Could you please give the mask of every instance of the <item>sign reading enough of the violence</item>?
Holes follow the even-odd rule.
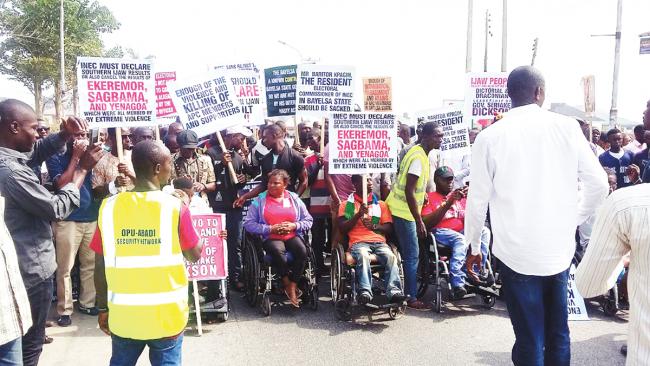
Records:
[[[111,58],[77,57],[77,75],[79,99],[79,106],[81,115],[89,124],[93,128],[151,126],[156,124],[156,100],[154,76],[152,72],[152,64],[150,60],[135,60]]]
[[[267,104],[267,117],[288,116],[295,115],[296,87],[296,71],[297,65],[288,65],[269,68],[265,69],[265,85]]]
[[[441,127],[444,133],[443,141],[440,148],[442,156],[448,158],[454,156],[461,156],[469,154],[471,150],[469,139],[469,127],[468,123],[464,121],[463,110],[462,105],[453,105],[451,106],[438,109],[434,109],[417,112],[416,116],[418,123],[435,122]]]
[[[247,125],[254,126],[264,124],[264,119],[265,95],[263,86],[264,82],[260,75],[260,71],[254,63],[244,63],[240,64],[230,64],[216,67],[216,69],[224,69],[226,70],[233,85],[234,96],[238,98],[242,108]]]
[[[202,215],[192,215],[193,224],[199,235],[202,246],[201,258],[196,263],[185,262],[189,280],[215,280],[224,279],[228,276],[227,269],[227,264],[225,258],[227,258],[227,245],[220,235],[221,231],[225,230],[225,214],[204,214]]]
[[[397,137],[397,127],[394,116],[390,114],[358,113],[334,113],[330,115],[329,132],[329,154],[330,158],[329,171],[334,174],[361,174],[393,172],[397,171],[398,144]]]
[[[330,113],[352,112],[354,108],[353,100],[354,88],[354,68],[346,66],[334,66],[306,64],[298,66],[298,78],[296,92],[296,115],[308,116],[327,117]]]
[[[167,88],[167,82],[176,80],[176,72],[159,72],[155,74],[155,84],[156,106],[156,117],[174,116],[176,112],[173,102]]]
[[[206,136],[244,122],[244,116],[238,99],[233,93],[233,87],[228,73],[223,70],[213,70],[207,74],[200,76],[168,83],[168,88],[185,129],[192,130],[200,137]]]
[[[388,112],[392,111],[392,86],[391,77],[370,77],[368,78],[363,78],[364,106],[364,110],[367,112]]]
[[[589,320],[588,314],[586,310],[585,302],[583,298],[579,293],[576,286],[575,279],[576,266],[572,263],[569,272],[569,277],[567,283],[567,287],[568,295],[567,299],[568,315],[568,320]]]
[[[507,92],[507,73],[499,72],[497,73],[475,73],[467,74],[465,100],[465,111],[464,115],[468,126],[473,127],[477,126],[486,127],[492,123],[496,115],[504,113],[511,109],[511,102]]]

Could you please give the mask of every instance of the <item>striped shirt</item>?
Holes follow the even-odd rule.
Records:
[[[576,275],[576,284],[581,295],[586,298],[594,297],[605,293],[614,286],[622,267],[622,257],[630,251],[630,259],[628,279],[628,291],[630,303],[630,315],[629,320],[627,365],[650,365],[650,184],[642,184],[614,191],[598,211],[590,242],[585,256],[579,266]]]

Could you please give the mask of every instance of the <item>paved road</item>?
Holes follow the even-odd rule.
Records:
[[[324,295],[321,299],[321,308],[315,312],[308,309],[291,310],[288,306],[274,308],[271,317],[264,319],[256,309],[250,308],[237,294],[233,293],[233,310],[227,323],[207,326],[201,338],[194,329],[186,331],[183,356],[185,365],[343,365],[507,365],[510,361],[510,351],[514,338],[504,304],[498,301],[492,311],[481,308],[479,299],[471,298],[448,306],[444,314],[410,311],[400,319],[392,321],[385,315],[379,315],[370,323],[367,317],[358,317],[355,322],[341,322],[337,320],[333,308]],[[572,365],[624,365],[624,358],[617,352],[626,339],[627,324],[625,312],[618,318],[608,318],[595,305],[587,307],[593,320],[582,322],[571,322],[572,352]],[[55,343],[45,346],[40,365],[107,365],[110,357],[110,339],[99,331],[94,317],[74,314],[72,327],[65,328],[53,327],[46,331],[55,338]],[[143,355],[138,365],[149,365],[147,356]]]

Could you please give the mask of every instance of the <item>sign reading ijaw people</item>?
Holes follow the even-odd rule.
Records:
[[[456,156],[462,156],[470,153],[471,151],[469,140],[469,128],[463,117],[463,109],[462,105],[452,105],[452,106],[436,109],[422,111],[415,113],[418,124],[429,122],[436,122],[442,128],[444,135],[443,141],[440,148],[441,156],[448,158]]]
[[[464,114],[468,127],[474,127],[478,126],[485,127],[493,122],[495,115],[507,112],[511,107],[511,102],[507,92],[507,82],[508,74],[503,72],[496,73],[473,73],[467,74],[465,100],[464,102],[465,106]]]
[[[329,171],[333,174],[360,174],[397,172],[397,158],[398,154],[397,127],[394,116],[390,114],[372,113],[334,113],[330,115],[329,132],[329,152],[330,160]]]
[[[218,69],[201,76],[175,81],[168,83],[168,88],[185,129],[193,130],[200,137],[204,137],[232,126],[244,123],[244,117],[239,100],[233,93],[233,86],[228,73],[222,69]]]
[[[353,99],[354,87],[354,68],[346,66],[334,66],[306,64],[298,66],[298,75],[296,93],[296,115],[326,117],[332,113],[341,113],[352,112],[354,109]]]
[[[79,99],[79,106],[81,115],[89,124],[91,128],[151,126],[156,125],[156,100],[154,76],[152,72],[152,64],[150,60],[136,60],[109,58],[83,57],[77,57],[77,76]]]
[[[242,111],[246,120],[246,125],[253,126],[264,124],[265,95],[263,85],[264,83],[260,75],[260,71],[254,63],[243,63],[239,64],[230,64],[216,67],[216,69],[225,69],[228,73],[231,83],[232,81],[234,94],[238,99],[242,107]]]

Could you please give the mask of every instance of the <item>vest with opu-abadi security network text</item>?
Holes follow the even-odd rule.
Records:
[[[418,144],[408,150],[401,162],[398,176],[386,201],[392,215],[410,221],[416,221],[411,213],[406,198],[406,185],[409,167],[416,160],[420,160],[422,167],[422,171],[417,181],[415,192],[415,196],[418,206],[418,211],[421,211],[424,201],[426,188],[430,172],[430,166],[428,158],[423,148]]]

